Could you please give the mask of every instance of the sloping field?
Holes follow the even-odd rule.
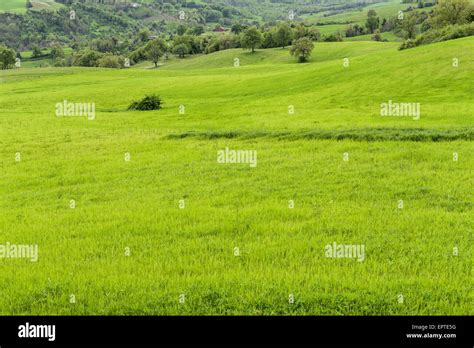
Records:
[[[30,69],[0,72],[0,162],[2,177],[0,188],[0,243],[38,244],[38,260],[0,258],[0,314],[319,314],[332,315],[433,314],[471,314],[473,161],[473,58],[474,39],[466,38],[399,52],[395,43],[355,42],[317,44],[311,62],[299,65],[282,48],[250,54],[236,49],[170,63],[158,69],[113,70],[68,68]],[[95,103],[95,117],[56,117],[56,104],[65,102]],[[420,103],[420,117],[380,116],[381,104],[389,102]],[[150,93],[158,93],[166,103],[161,111],[127,112],[128,103]],[[226,149],[256,151],[253,163],[219,163],[219,151]],[[334,245],[357,245],[363,252],[351,257],[328,257],[327,248]],[[459,58],[459,68],[452,67],[452,58]]]
[[[59,8],[64,5],[57,3],[53,0],[30,0],[33,9],[38,10],[51,10]]]
[[[26,12],[26,0],[4,0],[0,1],[0,12],[16,12],[20,13],[22,12]]]
[[[347,10],[339,13],[327,12],[321,12],[308,18],[311,21],[319,23],[325,23],[329,22],[334,23],[343,23],[348,22],[353,23],[364,24],[366,20],[368,10],[374,9],[381,20],[384,18],[388,19],[392,17],[396,17],[400,11],[404,11],[410,7],[417,7],[407,3],[402,3],[397,0],[393,0],[391,1],[381,2],[370,4],[361,9]],[[416,12],[422,9],[415,9]]]
[[[27,0],[0,0],[0,12],[5,12],[22,13],[26,12],[27,8],[26,6]],[[32,7],[32,9],[37,10],[53,10],[59,8],[64,5],[55,2],[54,0],[30,0]]]

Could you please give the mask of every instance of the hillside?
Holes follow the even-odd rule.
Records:
[[[182,60],[174,60],[172,64],[166,64],[162,67],[166,69],[198,69],[221,68],[229,68],[229,61],[233,62],[234,58],[239,58],[242,67],[246,67],[258,65],[285,65],[290,64],[295,67],[295,62],[294,58],[290,56],[288,49],[275,48],[277,49],[263,49],[259,50],[255,53],[246,52],[241,49],[232,49],[218,52],[208,55],[196,57],[192,57]],[[371,54],[381,54],[388,51],[393,51],[398,48],[398,44],[390,43],[365,42],[357,44],[341,43],[317,43],[314,53],[309,59],[309,63],[314,62],[320,62],[342,60],[343,58],[361,56]]]
[[[130,69],[67,68],[19,69],[0,71],[0,164],[2,171],[0,222],[3,239],[15,243],[38,243],[40,261],[8,260],[0,263],[0,315],[468,315],[472,312],[468,279],[472,268],[472,233],[473,103],[474,39],[470,37],[399,51],[396,43],[368,42],[316,43],[310,62],[301,65],[283,49],[258,50],[254,54],[240,50],[229,50],[180,60],[175,58],[152,70],[148,64]],[[421,104],[421,118],[380,116],[381,104],[389,101]],[[366,246],[362,260],[327,258],[324,247],[336,242]],[[257,151],[255,167],[244,163],[221,164],[215,155],[224,149]],[[95,103],[95,118],[57,116],[57,103]],[[160,94],[165,108],[155,111],[126,111],[130,103],[152,93]],[[458,68],[452,66],[453,56],[461,60]],[[289,294],[294,294],[295,303],[288,303]],[[349,58],[349,66],[343,67],[343,58]],[[187,302],[177,302],[183,293]]]
[[[183,2],[167,1],[159,2],[149,1],[136,3],[128,2],[117,2],[113,5],[96,1],[83,2],[64,0],[56,2],[52,0],[31,0],[31,10],[26,11],[26,0],[7,0],[0,4],[0,43],[19,49],[31,49],[34,43],[47,48],[58,41],[67,46],[81,46],[94,39],[104,39],[113,37],[122,42],[129,42],[143,30],[149,31],[156,36],[174,36],[181,25],[188,29],[197,28],[209,34],[220,25],[228,31],[234,26],[251,26],[256,25],[262,27],[282,21],[287,21],[293,25],[304,22],[315,26],[323,36],[338,32],[344,32],[349,24],[358,24],[364,26],[367,10],[376,9],[380,14],[380,20],[396,16],[399,10],[407,10],[411,4],[398,4],[396,0],[371,4],[348,1],[341,3],[331,1],[322,3],[299,1],[290,2],[282,1],[262,2],[254,0],[237,1]],[[76,20],[70,21],[70,9],[76,12]],[[393,36],[387,35],[388,40],[393,41]],[[10,12],[22,15],[13,17]],[[19,35],[20,27],[23,32]]]
[[[53,100],[74,97],[87,100],[90,87],[100,84],[100,91],[94,97],[99,110],[113,110],[102,115],[118,127],[127,124],[131,114],[124,111],[129,102],[143,94],[155,92],[163,96],[166,106],[158,118],[147,119],[146,124],[166,133],[172,130],[176,132],[212,130],[227,131],[241,130],[252,131],[276,131],[291,130],[308,131],[315,128],[339,130],[372,127],[457,129],[469,126],[472,107],[470,75],[474,65],[467,52],[474,48],[473,38],[467,38],[399,52],[395,43],[358,42],[336,43],[317,43],[309,64],[300,65],[283,49],[261,50],[254,54],[239,50],[229,50],[209,55],[179,60],[156,70],[137,69],[117,71],[76,69],[31,71],[27,70],[6,72],[3,76],[8,83],[1,88],[17,88],[16,78],[22,80],[21,88],[30,90],[31,109],[26,106],[22,112],[41,111],[47,113]],[[389,100],[421,103],[422,117],[417,121],[404,117],[380,118],[380,104]],[[14,94],[1,96],[4,112],[19,111],[14,109],[16,98]],[[182,103],[187,105],[188,117],[176,117],[177,108]],[[452,57],[458,57],[463,64],[457,69],[451,66]],[[296,116],[289,118],[287,111],[288,105],[295,105]],[[240,68],[234,68],[234,58],[240,58]],[[65,86],[59,91],[50,91],[56,85]],[[349,67],[345,68],[342,61],[349,57]],[[81,92],[76,86],[90,86]],[[137,113],[138,118],[146,116]],[[235,109],[242,110],[236,115]],[[213,112],[209,114],[211,105]]]

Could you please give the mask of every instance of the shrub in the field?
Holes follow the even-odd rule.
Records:
[[[293,42],[293,45],[290,50],[290,54],[298,58],[299,62],[301,63],[306,62],[310,55],[311,55],[313,48],[314,50],[314,45],[312,41],[308,38],[307,37],[303,37]]]
[[[4,46],[0,46],[0,69],[4,70],[9,69],[14,66],[15,62],[15,51]]]
[[[143,111],[158,110],[162,108],[162,102],[161,98],[157,95],[147,95],[142,99],[138,101],[133,102],[129,105],[128,110],[138,110]]]
[[[379,29],[377,29],[374,33],[371,38],[374,41],[379,41],[377,42],[383,41],[383,39]]]
[[[75,53],[73,60],[73,65],[77,66],[90,67],[96,67],[98,66],[98,62],[104,55],[103,53],[95,51],[88,49],[86,49]]]
[[[112,68],[119,69],[123,66],[124,58],[120,56],[115,55],[108,53],[110,54],[105,54],[102,58],[98,59],[97,63],[99,67],[108,68]]]

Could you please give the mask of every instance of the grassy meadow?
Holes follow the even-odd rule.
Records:
[[[259,50],[254,54],[240,50],[228,50],[204,56],[166,61],[156,70],[149,64],[122,70],[87,68],[23,68],[0,73],[0,163],[2,174],[0,189],[0,243],[38,244],[39,262],[22,259],[0,259],[0,314],[5,315],[217,315],[468,315],[472,312],[473,142],[473,38],[465,38],[398,52],[398,43],[363,42],[317,43],[309,63],[299,64],[283,49]],[[64,101],[96,103],[95,119],[55,116],[55,105]],[[421,118],[380,116],[380,104],[388,101],[421,103]],[[258,151],[258,165],[217,163],[217,152],[225,148]],[[365,245],[365,260],[327,258],[324,247],[333,243]],[[153,92],[164,100],[164,109],[150,112],[126,111],[129,103]],[[452,66],[453,58],[459,58],[459,67]]]
[[[321,12],[308,17],[308,19],[319,23],[336,22],[349,22],[353,23],[364,24],[367,18],[367,12],[373,8],[381,18],[388,18],[396,16],[399,11],[404,11],[410,7],[417,7],[409,3],[401,3],[401,1],[395,0],[391,1],[381,2],[367,5],[360,9],[349,10],[333,14],[330,12]]]
[[[27,8],[26,7],[26,0],[2,0],[0,3],[0,11],[3,12],[20,12],[18,13],[26,12]]]
[[[25,13],[27,10],[27,0],[0,0],[0,12],[19,13]],[[30,0],[31,5],[33,10],[52,10],[57,9],[62,7],[64,5],[57,3],[53,0]]]

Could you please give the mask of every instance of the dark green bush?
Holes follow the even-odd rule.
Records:
[[[334,33],[326,35],[323,36],[323,41],[326,42],[341,42],[343,41],[343,37],[341,33],[337,32],[338,33]]]
[[[88,49],[87,49],[80,51],[75,54],[73,60],[73,65],[77,66],[90,67],[97,67],[98,65],[98,61],[105,56],[104,55],[103,53]]]
[[[162,102],[161,98],[157,95],[148,95],[139,101],[135,101],[130,104],[128,108],[128,110],[138,110],[143,111],[158,110],[162,108]]]

